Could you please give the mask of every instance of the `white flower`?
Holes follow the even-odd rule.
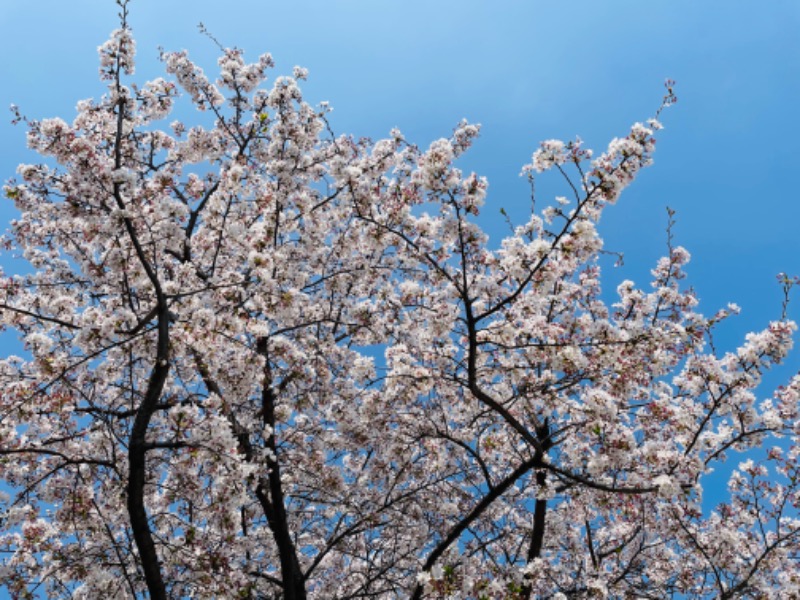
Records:
[[[418,584],[423,585],[427,584],[432,580],[431,575],[429,571],[424,571],[417,574],[416,579]]]
[[[557,165],[564,164],[567,160],[566,146],[563,141],[554,139],[544,141],[540,144],[541,148],[534,152],[532,159],[532,166],[538,172],[543,172],[552,168]]]
[[[293,69],[293,75],[295,79],[300,80],[307,80],[309,72],[307,68],[304,68],[296,65]]]
[[[658,487],[658,491],[659,495],[665,498],[671,498],[679,494],[681,490],[681,488],[673,478],[665,474],[662,474],[652,480],[652,484]]]

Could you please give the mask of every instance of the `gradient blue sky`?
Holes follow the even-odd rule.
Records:
[[[677,211],[676,241],[693,253],[689,276],[708,315],[729,302],[739,303],[743,313],[724,328],[722,350],[779,315],[782,296],[774,276],[781,271],[800,275],[800,203],[794,178],[800,163],[798,105],[800,86],[800,1],[776,0],[759,4],[742,0],[571,0],[562,2],[531,0],[299,0],[279,2],[275,0],[132,0],[130,21],[138,44],[137,81],[162,75],[157,48],[184,49],[214,75],[217,48],[196,29],[201,20],[222,44],[243,48],[251,59],[268,50],[276,57],[277,73],[289,74],[296,63],[310,69],[310,80],[303,87],[310,102],[331,101],[333,126],[338,133],[380,137],[396,126],[421,147],[448,134],[461,118],[484,124],[481,137],[462,165],[489,178],[490,190],[482,218],[495,243],[504,230],[500,207],[521,219],[528,205],[528,187],[517,174],[541,139],[582,137],[589,146],[601,151],[613,136],[624,135],[632,122],[648,118],[660,103],[664,78],[676,79],[679,103],[666,112],[655,163],[604,217],[601,227],[609,249],[625,252],[626,266],[606,274],[609,291],[624,277],[645,285],[652,266],[665,249],[666,205]],[[96,48],[117,24],[114,0],[0,0],[0,108],[15,102],[29,118],[73,117],[76,100],[104,93],[97,76]],[[20,162],[35,160],[25,148],[25,128],[10,126],[10,115],[0,118],[0,175],[10,178]],[[800,348],[769,381],[779,384],[800,368]],[[7,200],[0,205],[0,223],[13,218],[13,208]],[[789,312],[800,321],[800,292]]]
[[[311,77],[303,87],[310,101],[331,101],[336,132],[380,137],[396,126],[421,146],[448,134],[461,117],[484,124],[481,138],[463,165],[489,177],[490,190],[483,223],[498,236],[503,232],[499,207],[521,216],[527,207],[527,186],[517,173],[541,139],[580,137],[600,151],[612,136],[625,134],[631,122],[649,117],[660,101],[664,78],[676,79],[679,104],[666,112],[655,163],[604,218],[602,226],[609,248],[626,252],[627,275],[641,282],[664,247],[665,205],[677,209],[676,239],[693,253],[690,277],[709,313],[731,300],[744,308],[733,335],[761,326],[777,314],[781,295],[773,277],[779,271],[800,272],[800,236],[796,235],[800,205],[792,175],[800,161],[796,107],[800,91],[800,4],[795,0],[772,0],[758,8],[750,1],[651,0],[647,2],[578,0],[568,2],[460,0],[294,0],[213,0],[132,0],[130,18],[138,43],[138,80],[162,75],[157,48],[186,49],[213,74],[217,48],[196,29],[201,20],[223,44],[244,48],[252,59],[265,50],[273,53],[282,74],[296,64],[310,68]],[[29,117],[72,117],[77,99],[103,94],[96,70],[96,48],[116,25],[116,6],[112,0],[2,0],[0,10],[0,108],[16,102]],[[3,179],[13,175],[18,163],[32,158],[25,148],[24,128],[12,126],[0,116],[0,173]],[[0,222],[13,217],[13,209],[7,202],[0,205]]]

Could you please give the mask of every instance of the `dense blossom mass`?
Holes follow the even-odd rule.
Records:
[[[20,212],[4,242],[31,265],[26,274],[0,278],[0,320],[24,341],[25,355],[0,360],[0,581],[13,598],[453,599],[799,597],[799,377],[765,400],[756,394],[763,372],[786,356],[795,326],[783,315],[731,352],[719,353],[711,342],[713,330],[736,306],[705,317],[682,282],[689,254],[671,243],[646,287],[625,280],[614,293],[601,290],[599,218],[651,160],[659,122],[638,123],[596,157],[578,141],[544,141],[522,173],[533,179],[548,170],[563,178],[568,192],[492,246],[476,218],[487,194],[487,181],[455,166],[480,131],[467,122],[421,151],[396,131],[376,142],[332,134],[326,105],[310,106],[298,86],[305,69],[264,84],[273,60],[268,54],[249,65],[239,49],[224,49],[214,81],[183,52],[164,52],[165,76],[137,87],[126,0],[120,0],[121,26],[99,50],[104,97],[79,102],[75,119],[27,120],[29,144],[44,160],[23,166],[4,190]],[[763,460],[745,460],[733,474],[726,503],[702,513],[703,477],[719,462],[751,448],[764,448]],[[169,120],[177,100],[213,116],[207,127]]]

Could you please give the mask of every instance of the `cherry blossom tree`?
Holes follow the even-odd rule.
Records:
[[[721,597],[783,598],[800,596],[799,376],[764,401],[756,396],[763,372],[786,356],[795,326],[784,314],[729,353],[715,350],[713,331],[736,307],[704,317],[683,280],[689,253],[669,240],[668,254],[655,265],[649,288],[625,280],[612,295],[601,290],[599,218],[651,160],[660,116],[636,125],[596,158],[579,141],[544,141],[522,173],[532,180],[550,170],[569,192],[517,225],[493,247],[477,218],[488,188],[485,179],[455,166],[478,134],[478,126],[462,122],[451,135],[420,151],[397,131],[376,142],[333,134],[326,107],[307,104],[297,84],[308,75],[302,67],[265,85],[271,55],[248,64],[239,49],[222,48],[215,82],[183,52],[164,52],[165,78],[133,84],[135,43],[127,22],[127,0],[119,0],[121,26],[99,50],[104,97],[79,102],[75,119],[26,120],[29,144],[44,160],[23,166],[4,189],[19,211],[4,244],[30,263],[30,273],[0,279],[0,320],[24,342],[26,355],[0,361],[0,578],[13,598],[240,598],[244,599],[467,598],[479,599]],[[764,448],[764,461],[744,461],[729,480],[730,499],[708,514],[701,510],[704,476],[733,453]],[[205,128],[168,120],[180,95],[213,118]],[[670,83],[662,108],[675,100]],[[794,280],[782,278],[787,297]]]

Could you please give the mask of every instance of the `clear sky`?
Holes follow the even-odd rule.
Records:
[[[694,254],[689,276],[709,314],[731,300],[744,308],[732,336],[760,326],[778,313],[781,292],[773,283],[776,272],[800,273],[799,201],[793,175],[800,160],[796,107],[800,92],[800,4],[795,0],[772,0],[759,6],[746,0],[624,0],[549,2],[534,0],[298,0],[279,2],[275,0],[131,0],[131,21],[138,44],[138,76],[142,80],[162,74],[157,48],[186,49],[214,74],[216,46],[196,29],[201,20],[222,44],[243,48],[252,59],[266,50],[274,54],[279,72],[288,73],[296,63],[310,69],[310,81],[303,86],[308,99],[331,101],[336,132],[380,137],[396,126],[421,146],[448,134],[461,117],[484,124],[481,138],[463,165],[489,177],[490,191],[483,218],[487,228],[501,235],[500,207],[521,216],[527,206],[527,186],[517,173],[541,139],[582,137],[590,147],[601,150],[612,136],[624,134],[633,121],[646,119],[659,104],[664,78],[676,79],[679,104],[666,112],[655,163],[604,218],[602,228],[610,249],[626,252],[627,275],[640,282],[664,248],[665,205],[677,209],[676,239]],[[104,92],[97,78],[96,48],[116,25],[116,6],[112,0],[2,0],[0,8],[0,108],[16,102],[30,118],[73,117],[76,100]],[[19,161],[32,160],[25,148],[24,127],[11,127],[9,113],[0,119],[0,177],[12,176]],[[8,202],[0,206],[0,221],[14,216]]]
[[[528,206],[528,187],[518,174],[541,139],[581,137],[599,152],[613,136],[625,135],[631,123],[649,118],[660,102],[665,78],[676,79],[679,103],[666,112],[654,164],[604,217],[600,227],[609,249],[626,253],[625,267],[606,274],[609,291],[624,277],[645,285],[651,268],[665,249],[666,205],[676,210],[675,241],[693,253],[689,276],[708,315],[731,301],[740,304],[743,313],[726,327],[722,349],[729,349],[748,332],[779,316],[781,296],[776,273],[800,274],[800,201],[796,176],[800,162],[798,103],[800,96],[800,3],[796,0],[646,0],[496,0],[132,0],[130,21],[138,44],[137,81],[163,75],[158,48],[187,50],[213,76],[217,47],[196,28],[201,21],[223,45],[241,47],[251,59],[268,50],[276,58],[278,74],[290,74],[294,64],[309,68],[311,79],[302,86],[310,102],[331,101],[335,131],[379,138],[396,126],[421,147],[449,134],[461,117],[483,125],[482,136],[462,165],[490,178],[489,196],[481,218],[496,244],[503,230],[501,207],[520,219]],[[30,119],[57,116],[71,120],[77,100],[104,93],[97,76],[97,47],[117,24],[114,0],[0,0],[0,108],[15,102]],[[25,148],[24,127],[10,125],[11,114],[0,116],[0,176],[12,177],[19,162],[35,160]],[[778,384],[800,368],[800,348],[770,381]],[[0,222],[13,218],[13,208],[7,200],[0,205]],[[789,314],[800,321],[800,289]]]

